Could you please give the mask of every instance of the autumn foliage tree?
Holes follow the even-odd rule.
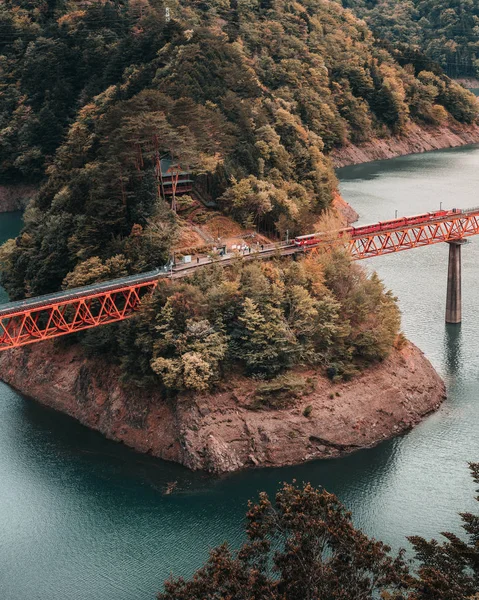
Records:
[[[52,292],[61,288],[154,269],[168,263],[179,234],[177,203],[165,197],[159,159],[168,154],[176,171],[183,167],[202,179],[207,197],[241,224],[278,237],[307,233],[332,202],[337,184],[329,154],[343,145],[404,132],[411,123],[473,123],[479,114],[476,99],[427,60],[377,40],[366,24],[335,1],[311,0],[240,1],[142,0],[74,3],[13,0],[0,5],[0,175],[3,182],[41,182],[40,192],[26,213],[23,233],[1,251],[1,282],[12,300]],[[389,355],[399,326],[397,307],[380,282],[339,258],[323,256],[317,265],[244,267],[234,275],[205,274],[207,285],[197,280],[158,293],[140,318],[121,329],[121,340],[112,334],[90,332],[81,338],[116,357],[121,346],[124,372],[138,383],[152,382],[166,387],[169,392],[214,387],[227,366],[257,378],[273,378],[291,367],[314,365],[326,369],[332,379],[352,377],[357,370]],[[171,304],[170,296],[187,297],[191,312],[182,321],[162,321],[162,310]],[[443,18],[432,9],[430,18]]]
[[[442,544],[435,540],[428,541],[418,536],[413,536],[408,539],[412,544],[419,562],[418,578],[414,582],[411,600],[447,600],[466,599],[473,600],[479,597],[479,514],[461,513],[462,526],[467,535],[466,540],[453,533],[447,532],[441,534],[447,539]],[[479,485],[479,463],[472,463],[470,467],[474,482]],[[479,502],[479,495],[475,498]]]
[[[479,15],[479,1],[472,0],[343,0],[343,5],[353,10],[364,19],[377,35],[392,42],[409,45],[415,48],[419,48],[431,59],[442,66],[450,77],[476,76],[479,71],[479,37],[478,33]]]
[[[376,276],[368,278],[363,271],[340,251],[296,262],[280,261],[269,263],[238,263],[229,271],[216,264],[183,282],[161,282],[150,302],[118,332],[119,344],[113,344],[112,352],[119,347],[121,363],[127,380],[150,379],[154,374],[156,385],[164,386],[170,393],[193,390],[204,391],[213,388],[229,373],[236,372],[262,379],[274,379],[289,369],[314,366],[330,373],[334,380],[349,378],[361,369],[388,356],[394,346],[400,325],[399,313],[395,300]],[[149,365],[143,375],[139,373],[135,355]],[[106,269],[106,264],[98,265],[95,258],[95,268]],[[82,273],[74,271],[72,277],[78,277]]]
[[[163,592],[158,594],[158,600],[214,600],[228,598],[239,600],[405,600],[475,600],[479,595],[479,515],[461,514],[467,537],[466,541],[450,533],[443,534],[448,540],[443,544],[418,537],[409,538],[416,553],[415,562],[406,562],[403,549],[394,555],[388,546],[367,536],[353,525],[350,514],[333,494],[316,489],[309,484],[298,486],[294,483],[285,485],[277,492],[274,502],[263,492],[256,504],[250,503],[246,525],[247,542],[235,553],[225,544],[211,551],[209,559],[190,580],[171,578],[165,583]],[[474,481],[479,485],[479,464],[470,464]]]
[[[231,598],[249,600],[316,600],[322,598],[333,600],[371,600],[383,592],[389,592],[390,598],[403,599],[408,580],[408,571],[401,552],[395,557],[389,556],[390,548],[380,542],[369,538],[353,526],[350,515],[334,495],[314,488],[308,484],[301,487],[285,484],[272,503],[267,494],[261,493],[258,504],[251,504],[247,516],[247,543],[235,554],[225,544],[213,550],[208,561],[190,581],[171,579],[165,583],[165,591],[157,596],[159,600],[207,600],[219,598]]]

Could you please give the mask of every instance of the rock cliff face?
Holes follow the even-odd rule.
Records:
[[[164,400],[159,393],[129,388],[119,384],[119,370],[99,360],[85,359],[79,347],[57,350],[53,344],[46,343],[27,348],[0,353],[0,378],[21,392],[44,404],[73,416],[88,427],[98,430],[108,438],[122,442],[138,451],[181,463],[190,468],[222,473],[254,466],[277,466],[295,464],[316,458],[333,457],[376,444],[410,429],[429,413],[438,408],[445,395],[444,384],[422,353],[412,344],[406,345],[401,351],[395,350],[387,360],[347,383],[333,384],[314,371],[302,371],[302,375],[311,381],[311,391],[303,396],[290,408],[283,410],[252,410],[252,403],[256,384],[251,380],[235,377],[214,394],[184,395],[173,401]]]
[[[441,149],[457,147],[469,144],[479,143],[479,125],[475,124],[465,126],[458,124],[454,126],[430,127],[421,127],[417,125],[411,125],[403,135],[387,137],[381,139],[376,138],[360,145],[348,145],[333,151],[330,156],[336,168],[378,160],[387,159],[405,155]]]
[[[20,185],[0,185],[0,213],[25,209],[31,199],[36,196],[38,189],[34,186],[18,184]]]
[[[345,226],[349,225],[353,223],[359,219],[359,215],[353,208],[338,192],[334,196],[332,206],[339,214],[344,223]]]

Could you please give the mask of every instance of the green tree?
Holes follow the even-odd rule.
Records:
[[[384,593],[397,600],[406,598],[405,591],[409,581],[408,570],[401,551],[395,558],[390,555],[390,548],[380,542],[369,538],[353,526],[351,517],[335,496],[308,484],[301,487],[285,484],[277,494],[274,504],[264,492],[257,503],[249,506],[247,530],[248,542],[234,555],[225,544],[213,550],[208,561],[190,581],[171,579],[165,583],[165,592],[158,594],[158,600],[212,600],[218,598],[261,600],[267,599],[312,600],[323,598],[342,600],[371,600]]]
[[[294,361],[293,355],[298,351],[296,339],[288,327],[279,306],[270,302],[260,308],[250,298],[246,297],[243,306],[243,311],[238,320],[241,325],[241,346],[236,358],[244,362],[248,373],[257,373],[272,376],[292,365]]]
[[[171,311],[166,319],[163,315],[163,324],[158,327],[164,338],[157,343],[157,348],[164,350],[166,345],[174,348],[176,356],[172,359],[161,356],[154,357],[151,363],[152,370],[159,376],[166,387],[173,390],[188,390],[207,391],[219,377],[219,364],[225,357],[227,349],[227,339],[223,333],[215,330],[207,320],[195,321],[187,320],[185,331],[181,334],[177,334],[165,325],[168,320],[171,324]],[[172,310],[166,306],[165,311]]]

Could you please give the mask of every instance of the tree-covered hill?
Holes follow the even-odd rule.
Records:
[[[364,19],[377,36],[391,42],[420,48],[431,59],[440,64],[447,74],[453,77],[475,76],[479,75],[479,0],[342,0],[343,6],[350,8],[359,16]]]
[[[410,120],[439,124],[453,115],[459,121],[470,123],[477,117],[477,105],[467,92],[444,76],[411,67],[402,68],[384,48],[377,45],[367,26],[335,2],[324,0],[212,0],[208,2],[189,0],[132,0],[128,2],[77,2],[12,0],[0,6],[0,174],[3,181],[46,180],[38,199],[26,216],[26,228],[9,255],[4,282],[12,298],[59,289],[65,276],[84,260],[98,256],[102,261],[123,254],[127,271],[151,267],[166,258],[174,231],[174,217],[159,198],[156,163],[158,155],[168,151],[200,173],[210,173],[210,190],[225,211],[244,223],[254,222],[260,228],[302,232],[330,202],[336,181],[326,153],[350,140],[358,142],[390,131],[400,133]]]
[[[87,2],[10,0],[0,6],[0,175],[3,182],[34,181],[43,182],[37,201],[26,211],[24,232],[1,249],[2,280],[12,299],[49,292],[79,281],[92,281],[142,271],[165,263],[175,240],[178,219],[162,196],[158,166],[161,155],[169,154],[207,181],[206,191],[217,201],[222,211],[243,224],[271,232],[296,234],[308,230],[332,199],[336,183],[328,152],[347,143],[404,131],[411,121],[435,125],[450,121],[473,123],[479,114],[474,96],[439,72],[431,72],[417,61],[401,66],[383,44],[378,45],[366,24],[332,0],[146,0]],[[143,342],[157,375],[178,367],[176,352],[185,353],[190,325],[186,319],[177,344],[163,346],[152,336],[133,335],[137,349]],[[233,312],[215,322],[206,314],[209,325],[219,334],[233,337],[238,315]],[[289,327],[289,301],[283,298],[272,312],[261,316],[269,323],[274,313],[285,332]],[[358,334],[374,310],[358,289]],[[203,324],[198,333],[211,331],[203,323],[205,315],[188,298],[184,300]],[[345,267],[347,287],[355,290],[357,276],[351,266]],[[346,355],[362,361],[351,337]],[[245,311],[252,294],[241,292],[238,300]],[[398,324],[394,317],[385,328],[396,334]],[[228,340],[226,346],[236,353],[238,340]],[[297,356],[303,356],[302,344],[294,342]],[[208,351],[193,337],[192,346]],[[101,333],[90,336],[100,346]],[[313,289],[307,302],[316,303]],[[168,295],[162,296],[160,306],[168,302]],[[116,346],[108,336],[106,347]],[[282,366],[291,364],[289,355]]]

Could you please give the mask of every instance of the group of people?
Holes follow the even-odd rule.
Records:
[[[251,246],[249,246],[243,243],[242,245],[233,246],[232,250],[236,250],[240,252],[244,255],[247,254],[251,254],[252,250]],[[196,264],[199,264],[202,257],[203,256],[197,255],[196,260]],[[257,250],[261,249],[262,252],[264,249],[264,244],[258,244]]]

